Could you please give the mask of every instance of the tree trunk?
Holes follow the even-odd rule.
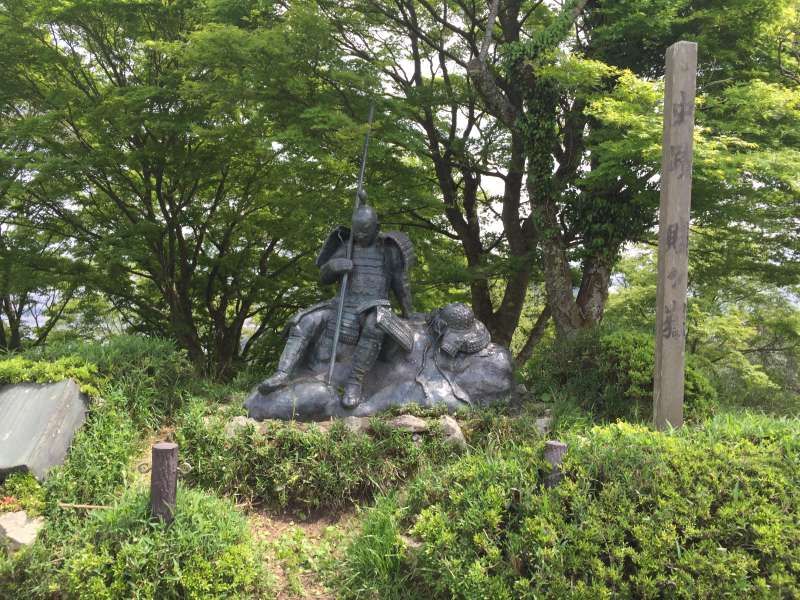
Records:
[[[5,347],[7,351],[16,351],[21,349],[21,333],[20,329],[21,323],[21,310],[15,307],[10,296],[6,296],[3,300],[3,308],[8,324],[8,334]]]
[[[527,362],[532,356],[534,348],[539,342],[544,334],[547,325],[552,315],[552,312],[549,305],[545,306],[527,337],[526,341],[522,348],[515,358],[516,365],[521,365]]]
[[[608,292],[613,261],[602,255],[595,255],[584,259],[582,280],[577,299],[577,306],[584,320],[590,325],[595,325],[601,322],[608,296]]]
[[[206,355],[190,314],[188,321],[182,313],[171,306],[170,316],[171,326],[174,338],[178,343],[180,347],[186,350],[190,360],[198,372],[205,372],[207,369],[207,364]]]
[[[565,253],[558,239],[547,239],[542,241],[545,286],[548,304],[550,306],[558,337],[569,337],[584,326],[584,321],[574,298],[570,266]]]

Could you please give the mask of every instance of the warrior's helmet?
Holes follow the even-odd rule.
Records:
[[[362,245],[369,245],[374,241],[377,235],[379,226],[377,214],[373,207],[363,204],[356,209],[352,223],[353,238],[356,243]]]
[[[490,335],[484,324],[476,319],[471,308],[463,303],[455,302],[442,307],[430,315],[428,322],[435,335],[440,338],[440,348],[449,355],[454,356],[459,352],[474,353],[483,349],[490,343]]]

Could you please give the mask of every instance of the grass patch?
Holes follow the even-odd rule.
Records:
[[[81,343],[75,342],[49,345],[30,351],[26,356],[41,365],[56,364],[66,361],[88,365],[103,378],[107,385],[98,385],[93,396],[102,396],[111,388],[119,392],[119,405],[138,426],[154,429],[180,409],[190,386],[196,383],[195,373],[184,352],[177,350],[174,343],[164,339],[130,335],[119,335],[102,342]],[[47,381],[56,381],[64,377],[58,377]]]
[[[409,478],[425,463],[440,464],[456,458],[458,451],[437,432],[424,436],[417,444],[408,433],[392,429],[379,419],[373,419],[370,436],[351,432],[340,422],[335,422],[327,433],[314,426],[304,431],[291,423],[269,422],[260,428],[245,427],[234,435],[227,435],[223,429],[230,413],[207,415],[205,405],[198,402],[192,404],[179,420],[176,435],[182,458],[190,467],[184,478],[189,483],[240,500],[251,501],[278,510],[290,509],[306,515],[319,510],[335,511],[372,498],[375,493],[389,490]]]
[[[111,509],[93,511],[80,527],[68,532],[48,527],[34,546],[26,550],[14,561],[0,561],[0,597],[45,598],[53,597],[102,599],[125,598],[154,599],[201,598],[249,598],[267,595],[260,551],[253,542],[245,518],[230,503],[199,491],[180,488],[174,523],[169,526],[149,519],[149,494],[136,490],[127,492]]]
[[[51,516],[57,516],[56,501],[90,504],[104,504],[114,499],[129,480],[129,461],[141,448],[143,433],[134,423],[126,410],[127,400],[118,390],[109,390],[103,402],[91,404],[86,424],[75,436],[64,464],[51,470],[44,484]]]

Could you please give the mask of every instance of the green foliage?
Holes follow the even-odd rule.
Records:
[[[115,395],[114,405],[125,411],[137,424],[154,427],[165,418],[174,415],[181,405],[187,389],[195,380],[195,372],[183,351],[177,350],[173,341],[141,336],[120,335],[111,337],[103,342],[68,342],[43,346],[30,350],[23,355],[17,355],[0,360],[0,383],[36,382],[41,383],[55,382],[70,378],[75,379],[83,392],[96,399],[106,395]]]
[[[347,213],[349,188],[355,178],[366,101],[349,89],[364,88],[364,76],[339,57],[329,25],[313,2],[295,2],[281,11],[254,3],[183,1],[177,4],[107,0],[87,3],[20,0],[0,7],[0,28],[9,50],[0,66],[3,93],[0,97],[0,162],[9,180],[6,202],[29,230],[52,231],[70,250],[71,262],[84,273],[80,283],[108,298],[136,331],[173,338],[198,368],[223,377],[231,376],[260,336],[316,296],[312,255],[334,215]],[[240,343],[245,322],[254,323],[245,345]]]
[[[0,566],[0,579],[1,591],[23,593],[25,597],[46,598],[55,593],[64,598],[96,599],[131,598],[154,599],[201,598],[253,598],[263,592],[260,552],[252,542],[246,520],[230,503],[191,489],[179,488],[174,522],[169,526],[149,518],[149,493],[136,490],[126,493],[111,509],[94,511],[79,528],[65,535],[47,535],[32,548],[15,560],[16,564]],[[58,557],[53,565],[43,558],[42,547]],[[15,574],[19,578],[15,582],[6,576]]]
[[[439,464],[455,456],[457,450],[446,443],[440,435],[425,436],[419,445],[414,442],[410,434],[390,428],[376,418],[372,422],[372,430],[369,436],[350,432],[340,421],[335,422],[326,433],[314,425],[303,431],[293,423],[267,422],[257,429],[248,425],[229,437],[224,431],[225,417],[220,415],[206,417],[203,405],[195,402],[180,418],[176,432],[176,440],[180,446],[182,459],[191,468],[183,479],[188,483],[241,499],[256,501],[277,509],[289,508],[305,513],[321,509],[328,511],[340,510],[399,484],[412,475],[425,463]]]
[[[705,252],[706,245],[715,235],[711,232],[700,229],[693,232],[693,247],[697,248],[696,258],[690,263],[690,291],[688,310],[687,352],[690,367],[701,370],[712,383],[721,402],[730,406],[757,408],[775,413],[796,415],[800,409],[797,381],[800,376],[800,312],[793,300],[793,288],[779,288],[730,265],[727,272],[709,277],[708,269],[717,269],[704,262],[709,253]],[[656,274],[655,253],[637,247],[634,253],[620,261],[617,267],[619,284],[609,297],[604,323],[607,330],[618,328],[651,331],[655,320],[656,290]]]
[[[32,360],[18,355],[0,360],[0,382],[11,384],[26,382],[49,383],[71,378],[77,381],[81,390],[91,396],[99,396],[101,387],[107,382],[100,374],[96,365],[77,356],[64,356],[52,361],[46,360]]]
[[[129,335],[118,335],[101,342],[73,342],[47,345],[26,353],[44,365],[51,361],[56,365],[63,361],[83,361],[95,367],[117,393],[117,405],[126,411],[137,423],[154,427],[165,418],[173,416],[181,406],[188,387],[196,380],[196,374],[184,351],[178,350],[174,341],[161,338]]]
[[[394,495],[378,497],[374,507],[368,511],[362,521],[360,534],[348,546],[344,563],[333,577],[343,598],[412,598],[421,597],[419,587],[411,585],[412,571],[406,567],[415,560],[410,556],[401,538],[403,530],[403,518],[406,513]]]
[[[257,588],[259,576],[259,555],[251,543],[246,521],[229,503],[192,490],[180,489],[174,523],[168,527],[150,521],[148,493],[127,494],[112,511],[94,513],[83,532],[83,538],[87,543],[66,560],[61,574],[66,594],[77,598],[92,597],[187,598],[220,597],[251,597]]]
[[[0,222],[3,226],[0,236],[0,296],[3,300],[0,310],[0,350],[17,351],[31,344],[43,343],[60,320],[66,307],[75,295],[77,286],[72,276],[70,260],[64,256],[70,251],[64,241],[48,232],[37,231],[20,224],[19,214],[13,209],[9,210],[5,199],[9,181],[17,175],[6,172],[4,161],[0,158],[0,181],[4,182],[0,190]],[[0,140],[0,154],[3,144]]]
[[[410,484],[407,495],[382,499],[366,516],[363,530],[348,549],[339,584],[342,597],[421,598],[654,598],[793,597],[800,593],[800,502],[795,492],[800,480],[800,422],[753,416],[716,418],[702,427],[666,434],[627,424],[608,425],[564,438],[569,447],[564,464],[565,479],[552,490],[543,486],[542,444],[512,446],[499,453],[467,456],[451,466],[425,472]]]
[[[541,399],[550,400],[554,391],[564,393],[579,406],[600,420],[622,419],[641,422],[652,420],[654,356],[654,341],[651,335],[634,330],[600,328],[581,332],[565,340],[551,340],[524,369],[524,376],[530,383],[531,388]],[[708,417],[713,411],[717,401],[716,391],[702,371],[695,366],[690,358],[686,367],[685,388],[685,413],[687,419],[698,421]]]
[[[35,516],[41,513],[45,506],[45,496],[43,488],[33,476],[27,473],[11,473],[0,485],[0,512],[23,510],[30,516]]]
[[[266,549],[271,551],[286,578],[288,590],[297,597],[305,597],[309,595],[305,589],[301,575],[311,573],[322,575],[326,572],[337,567],[332,558],[335,544],[341,543],[341,537],[338,531],[332,527],[327,527],[323,533],[323,537],[316,543],[308,538],[301,528],[293,526],[276,538],[266,543]]]
[[[46,492],[51,510],[57,513],[59,509],[54,506],[57,501],[90,504],[103,504],[113,499],[129,478],[129,464],[131,457],[140,449],[142,432],[126,411],[126,399],[118,392],[112,391],[101,404],[91,406],[86,424],[75,436],[64,464],[51,470],[45,483]]]
[[[631,69],[638,74],[657,75],[663,70],[663,58],[667,47],[677,40],[698,41],[702,61],[709,66],[701,71],[701,78],[709,80],[722,80],[727,77],[745,77],[764,73],[772,63],[763,59],[774,49],[775,25],[785,19],[792,6],[792,0],[704,0],[697,2],[686,0],[601,0],[590,4],[587,19],[592,29],[595,53],[598,58],[610,64]]]

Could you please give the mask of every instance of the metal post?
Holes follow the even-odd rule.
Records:
[[[176,502],[177,486],[178,444],[169,442],[158,442],[152,448],[151,491],[151,516],[161,519],[166,525],[173,521]]]
[[[659,227],[658,273],[654,389],[654,424],[659,431],[671,427],[680,427],[683,423],[683,415],[689,227],[692,179],[693,139],[697,62],[697,44],[692,42],[678,42],[668,49],[666,59],[664,122]]]

